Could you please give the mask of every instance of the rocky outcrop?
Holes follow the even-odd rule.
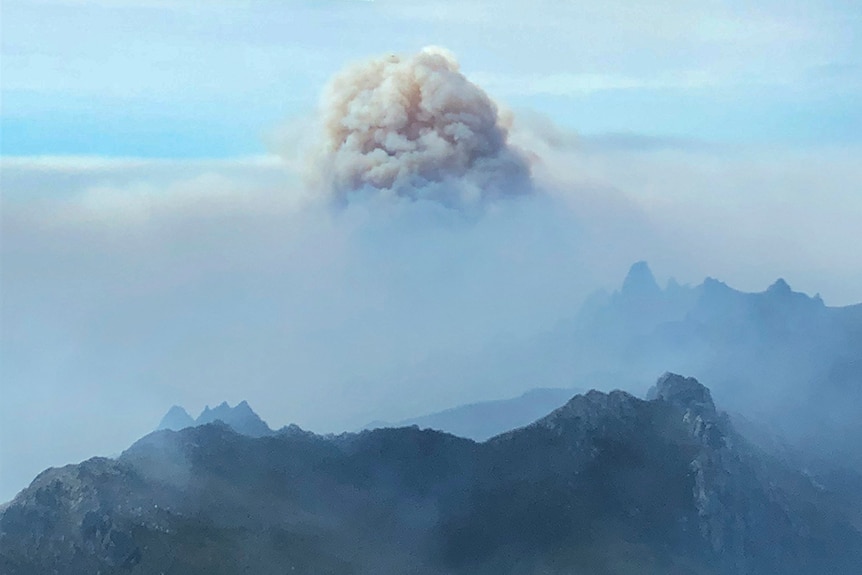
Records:
[[[63,573],[97,572],[101,568],[123,570],[133,568],[141,559],[141,549],[135,540],[133,531],[141,526],[158,526],[149,510],[152,506],[146,486],[138,479],[132,468],[123,462],[102,458],[95,458],[79,464],[46,471],[36,478],[28,489],[22,492],[0,516],[0,555],[4,573],[55,573],[58,565],[64,565]]]

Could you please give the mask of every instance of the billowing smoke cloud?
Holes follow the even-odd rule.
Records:
[[[393,55],[357,65],[337,75],[329,85],[322,102],[322,138],[314,162],[313,185],[329,190],[339,202],[364,193],[378,193],[417,200],[425,199],[458,206],[475,204],[488,199],[529,193],[531,189],[529,166],[524,156],[509,144],[507,128],[502,123],[495,104],[482,89],[465,78],[452,54],[438,48],[426,48],[409,58]]]

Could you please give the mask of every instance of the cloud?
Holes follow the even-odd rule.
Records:
[[[366,191],[419,200],[433,200],[448,205],[475,204],[487,199],[526,194],[531,191],[529,166],[521,153],[509,144],[507,127],[502,124],[497,107],[482,89],[465,78],[452,54],[439,48],[426,48],[411,56],[392,55],[359,64],[340,73],[330,83],[323,98],[321,136],[312,184],[327,189],[340,201]]]

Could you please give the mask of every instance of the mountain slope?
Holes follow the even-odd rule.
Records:
[[[402,427],[324,438],[290,427],[273,436],[249,438],[220,423],[147,435],[116,460],[99,459],[44,472],[0,514],[0,570],[10,575],[41,572],[72,573],[429,573],[471,574],[608,573],[768,574],[851,573],[862,564],[862,538],[826,493],[803,475],[762,454],[738,436],[726,417],[715,410],[709,391],[693,380],[667,374],[659,381],[648,402],[622,392],[581,394],[536,423],[480,443],[433,431]]]
[[[498,434],[527,425],[562,405],[576,393],[576,389],[552,388],[538,388],[514,398],[474,403],[456,407],[439,412],[401,421],[394,425],[381,422],[369,424],[366,429],[413,426],[441,431],[478,441],[484,441]]]

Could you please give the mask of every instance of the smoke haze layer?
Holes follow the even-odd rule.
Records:
[[[454,59],[437,49],[414,56],[373,60],[337,76],[324,100],[317,148],[312,160],[314,185],[301,186],[300,154],[215,160],[72,157],[0,158],[0,258],[4,280],[0,300],[3,400],[0,404],[0,460],[14,465],[0,466],[0,500],[8,499],[43,468],[116,452],[154,426],[169,404],[192,406],[247,399],[275,426],[293,422],[319,432],[350,430],[375,419],[394,421],[468,402],[514,396],[541,384],[548,362],[540,353],[531,361],[497,361],[500,351],[533,340],[563,318],[574,316],[584,296],[601,286],[618,286],[631,261],[648,259],[661,279],[673,274],[685,284],[713,275],[744,291],[760,291],[780,276],[802,292],[821,292],[829,305],[858,302],[860,283],[857,252],[847,248],[861,218],[859,148],[780,152],[749,148],[723,149],[685,140],[670,141],[619,135],[602,139],[570,132],[554,120],[518,113],[510,129],[488,97],[460,73]],[[471,357],[492,349],[495,372]],[[470,206],[479,207],[475,218],[462,216]],[[348,206],[331,210],[332,198]]]
[[[321,140],[313,164],[312,185],[328,190],[340,202],[364,191],[407,198],[437,201],[447,205],[470,205],[492,198],[530,193],[530,169],[523,155],[509,145],[507,128],[501,121],[497,107],[483,90],[464,77],[453,55],[439,48],[426,48],[412,56],[391,55],[356,65],[338,74],[328,86],[322,102]]]

